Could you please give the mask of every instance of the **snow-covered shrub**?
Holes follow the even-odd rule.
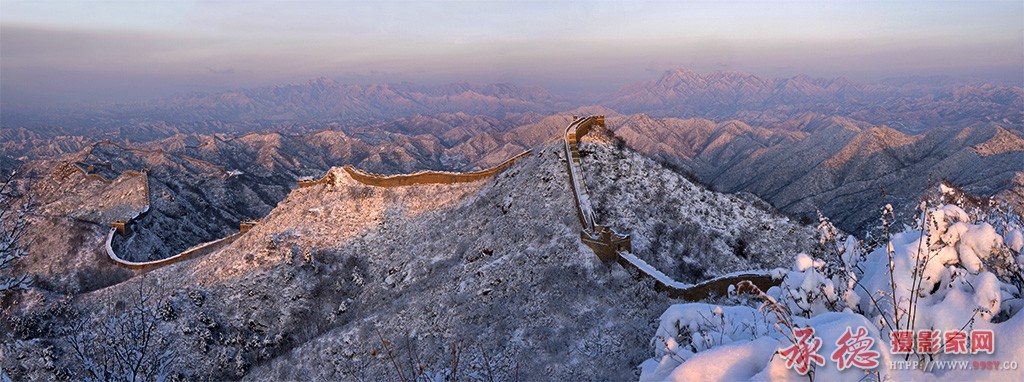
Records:
[[[969,354],[971,361],[1006,360],[1024,351],[1024,314],[1018,314],[1023,305],[1020,292],[1022,231],[1017,217],[999,218],[1000,228],[990,223],[993,215],[970,213],[957,205],[921,203],[919,223],[889,236],[892,207],[883,209],[886,240],[874,248],[865,248],[855,240],[844,236],[822,217],[822,245],[833,247],[833,259],[816,259],[800,252],[792,269],[775,271],[785,275],[782,284],[762,294],[767,302],[793,314],[785,320],[761,307],[739,305],[718,307],[699,303],[678,304],[665,311],[653,340],[654,357],[641,364],[641,380],[800,380],[809,377],[820,380],[863,380],[953,378],[1021,379],[1022,370],[993,370],[991,375],[979,370],[903,369],[891,367],[893,361],[933,361],[961,357],[955,354],[890,354],[895,331],[956,331],[991,330],[995,339],[993,353]],[[813,336],[822,340],[817,353],[823,355],[823,365],[811,364],[806,377],[789,368],[783,351],[797,343],[795,329],[814,328]],[[874,367],[841,369],[831,355],[840,353],[842,338],[850,333],[860,334],[877,361]]]
[[[954,325],[957,320],[962,327],[979,308],[979,318],[989,320],[1002,309],[1011,309],[1000,302],[1021,293],[1019,288],[998,278],[997,273],[1007,274],[1020,272],[1018,262],[1009,256],[1002,236],[988,223],[975,224],[963,209],[954,205],[940,205],[926,209],[923,226],[894,235],[884,248],[876,249],[868,255],[860,283],[864,286],[859,311],[895,329],[925,328],[937,326],[935,320],[944,321],[942,326]],[[871,299],[889,299],[895,306],[884,307],[871,303]],[[975,301],[966,306],[963,299]],[[1018,308],[1004,313],[1011,315]],[[948,310],[950,314],[938,317]]]
[[[12,172],[0,184],[0,298],[4,297],[11,291],[20,290],[28,288],[32,280],[28,275],[16,275],[11,273],[10,269],[14,261],[26,255],[25,245],[22,241],[22,235],[28,224],[28,216],[33,208],[31,203],[20,203],[11,190],[16,173]]]
[[[794,314],[805,317],[809,317],[829,311],[839,311],[842,306],[841,297],[838,293],[834,282],[823,273],[824,261],[814,259],[803,253],[799,253],[791,271],[787,272],[780,286],[768,291],[769,295],[776,297]]]
[[[138,294],[124,311],[107,319],[94,328],[83,327],[81,321],[64,339],[70,350],[70,356],[74,362],[75,375],[82,380],[97,381],[166,381],[175,371],[174,363],[177,356],[172,345],[173,338],[158,330],[159,315],[156,305],[149,305],[149,293],[140,287]]]
[[[672,305],[660,318],[661,323],[652,342],[658,358],[668,357],[675,361],[684,362],[699,353],[716,347],[740,341],[746,341],[765,336],[771,331],[775,330],[774,323],[765,314],[745,306],[722,306],[699,303]]]
[[[201,291],[193,289],[188,289],[187,294],[192,302],[196,307],[201,307],[205,301],[205,296]]]

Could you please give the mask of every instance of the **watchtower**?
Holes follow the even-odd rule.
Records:
[[[127,234],[128,226],[128,222],[126,219],[122,219],[111,223],[111,227],[117,230],[118,233],[123,236]]]
[[[614,261],[618,252],[627,252],[631,251],[631,239],[629,235],[620,235],[612,230],[610,227],[597,225],[593,232],[581,231],[581,240],[593,250],[596,255],[603,261],[607,262]]]
[[[245,233],[258,224],[257,220],[248,219],[240,222],[239,227],[240,225],[240,233]]]

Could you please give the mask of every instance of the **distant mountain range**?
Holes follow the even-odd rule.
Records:
[[[113,180],[121,171],[151,169],[151,186],[154,193],[153,210],[141,224],[165,227],[161,230],[142,229],[131,246],[142,260],[161,257],[231,232],[239,220],[263,216],[295,186],[297,177],[320,175],[332,166],[348,164],[376,173],[402,173],[428,169],[465,171],[488,167],[558,136],[573,114],[607,114],[609,127],[631,147],[676,168],[721,191],[754,193],[791,216],[815,220],[817,208],[848,232],[863,233],[877,227],[879,208],[890,202],[904,221],[908,221],[918,198],[931,182],[947,179],[973,193],[1020,201],[1024,194],[1024,132],[993,126],[935,129],[912,135],[884,126],[876,126],[846,118],[811,113],[767,127],[752,126],[737,120],[718,122],[705,119],[654,118],[644,114],[622,115],[602,107],[589,107],[551,116],[521,115],[505,119],[459,113],[410,116],[364,127],[291,134],[276,132],[232,136],[224,134],[181,134],[144,143],[88,143],[87,139],[66,137],[21,153],[43,159],[25,160],[24,176],[33,182],[51,179],[61,172],[59,164],[77,162],[92,165],[105,177]],[[9,133],[5,147],[19,148],[18,139],[36,135]],[[61,199],[60,195],[40,195],[40,200]],[[154,232],[177,232],[167,238]]]
[[[220,221],[194,221],[203,237],[219,236],[229,220],[265,213],[300,176],[320,174],[332,165],[351,164],[372,172],[393,173],[430,169],[465,171],[487,167],[558,136],[572,115],[608,114],[610,127],[632,147],[693,173],[696,178],[721,190],[755,193],[790,215],[811,216],[818,207],[849,231],[860,232],[875,225],[877,208],[887,202],[909,206],[931,181],[946,178],[979,195],[1011,195],[1024,181],[1022,87],[985,84],[959,85],[929,81],[883,84],[858,84],[844,79],[768,78],[733,72],[697,73],[680,69],[666,72],[660,79],[624,87],[597,106],[579,107],[542,89],[503,84],[391,85],[348,85],[324,78],[298,84],[173,97],[66,115],[47,123],[21,122],[5,110],[0,131],[0,171],[26,165],[24,173],[32,180],[46,178],[57,159],[111,163],[120,171],[149,167],[162,177],[153,187],[162,190],[165,180],[175,200],[225,199],[208,193],[229,186],[177,187],[173,184],[198,182],[205,170],[183,157],[199,159],[211,165],[244,172],[244,176],[225,178],[219,169],[215,180],[241,188],[226,192],[258,195],[259,202],[226,208]],[[104,140],[126,147],[164,151],[144,155],[109,145],[88,152],[90,146]],[[171,252],[196,240],[189,238],[168,247]]]
[[[560,97],[540,87],[523,87],[510,84],[481,84],[461,82],[440,85],[394,84],[356,85],[319,77],[308,82],[208,93],[195,93],[139,102],[71,111],[24,112],[9,108],[0,115],[0,123],[4,128],[31,127],[35,130],[52,131],[52,135],[105,133],[116,132],[118,137],[146,140],[173,135],[173,128],[194,133],[241,133],[266,130],[286,130],[309,123],[332,121],[363,125],[419,114],[461,113],[499,118],[510,115],[535,113],[546,115],[583,106],[585,102]],[[628,85],[613,93],[596,97],[596,103],[624,113],[643,113],[658,117],[701,118],[716,120],[738,119],[753,125],[769,125],[800,117],[808,112],[849,118],[874,125],[886,125],[905,132],[916,132],[939,127],[963,127],[987,124],[1024,126],[1024,89],[1019,84],[961,83],[924,79],[869,84],[853,82],[844,78],[824,79],[801,75],[788,78],[772,78],[730,71],[699,73],[684,69],[667,70],[659,79]]]
[[[1024,89],[1020,86],[1004,86],[989,84],[934,85],[929,83],[877,84],[858,84],[844,78],[822,79],[802,75],[790,78],[769,78],[729,71],[698,73],[684,69],[668,70],[660,79],[629,85],[603,100],[601,104],[624,113],[646,113],[654,116],[715,119],[738,119],[753,124],[775,123],[798,117],[808,112],[847,117],[876,125],[887,125],[903,131],[912,132],[938,127],[962,127],[989,123],[1024,126]]]

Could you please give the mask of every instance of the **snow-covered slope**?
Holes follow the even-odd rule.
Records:
[[[853,120],[808,112],[802,118],[758,126],[738,121],[715,122],[699,119],[651,118],[643,114],[609,119],[609,125],[632,147],[652,157],[663,157],[691,171],[703,182],[725,192],[747,192],[756,194],[789,215],[814,219],[818,208],[844,230],[862,236],[876,227],[878,207],[891,203],[901,223],[910,223],[920,193],[941,179],[947,179],[978,195],[1000,195],[1009,198],[1022,192],[1014,183],[1014,178],[1024,173],[1024,135],[1018,127],[980,124],[966,128],[935,128],[913,135],[885,126],[873,126]]]
[[[494,178],[474,183],[377,188],[357,183],[336,167],[334,183],[293,190],[261,223],[226,248],[209,255],[162,267],[118,285],[81,296],[73,305],[100,321],[112,316],[119,301],[126,301],[140,284],[154,287],[165,311],[173,311],[158,329],[173,342],[181,375],[192,378],[276,380],[372,380],[397,378],[388,353],[415,354],[426,370],[444,374],[452,366],[452,345],[459,349],[458,369],[484,375],[487,363],[498,376],[528,380],[629,380],[639,376],[637,367],[647,356],[653,318],[671,304],[646,281],[638,281],[616,264],[604,264],[580,241],[579,224],[570,192],[562,147],[556,143],[540,148]],[[600,215],[619,229],[634,229],[634,238],[647,241],[635,251],[639,257],[668,259],[654,264],[672,266],[678,261],[705,270],[703,274],[668,272],[688,275],[694,281],[735,269],[767,267],[777,256],[774,250],[738,250],[730,245],[744,233],[785,227],[789,236],[807,235],[779,253],[805,250],[811,231],[763,211],[743,199],[719,195],[692,184],[682,176],[620,146],[588,138],[584,142],[588,180]],[[658,220],[671,227],[700,220],[709,228],[686,233],[652,228]],[[714,242],[699,251],[669,254],[691,241]],[[754,234],[746,246],[754,247],[772,234]],[[68,362],[63,346],[57,341],[58,362]],[[44,371],[15,369],[17,373],[46,375]],[[415,363],[402,360],[403,369]]]
[[[962,208],[939,200],[973,203],[956,195],[961,192],[941,184],[941,198],[922,204],[924,224],[894,234],[872,250],[853,238],[834,237],[836,250],[829,258],[817,259],[797,253],[791,270],[784,273],[783,283],[744,303],[724,305],[690,303],[673,305],[661,315],[659,328],[651,343],[655,355],[643,364],[642,381],[664,381],[807,380],[850,381],[873,380],[969,381],[1022,380],[1024,374],[1015,358],[1024,350],[1024,317],[1021,313],[1021,250],[1024,245],[1019,216],[997,209]],[[793,351],[806,343],[806,358]],[[960,332],[964,341],[957,347],[956,332]]]
[[[743,270],[772,269],[792,255],[788,251],[815,253],[818,249],[814,227],[801,225],[772,210],[768,204],[752,195],[731,195],[714,192],[701,185],[690,182],[683,175],[664,168],[651,159],[633,151],[602,142],[614,142],[607,131],[599,129],[593,140],[584,140],[581,149],[584,156],[583,164],[599,221],[631,234],[633,253],[679,282],[696,282],[710,277]]]

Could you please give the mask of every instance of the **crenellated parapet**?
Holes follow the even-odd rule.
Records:
[[[574,117],[573,122],[566,128],[564,148],[567,159],[567,167],[576,209],[582,226],[581,239],[586,244],[604,261],[614,261],[616,252],[627,252],[631,250],[631,240],[629,236],[618,234],[611,227],[598,225],[595,220],[591,199],[585,181],[578,144],[579,140],[589,132],[593,126],[604,126],[605,120],[604,116]]]
[[[258,224],[258,220],[250,219],[246,220],[244,220],[239,223],[239,233],[242,234],[246,233]]]
[[[425,184],[454,184],[478,181],[492,177],[513,165],[518,160],[528,155],[533,151],[527,150],[493,167],[481,171],[460,173],[454,172],[426,171],[409,174],[391,175],[383,175],[367,173],[357,169],[350,165],[346,165],[342,168],[353,179],[364,184],[377,187],[395,187]]]
[[[320,184],[325,184],[334,183],[335,178],[335,174],[329,170],[324,176],[319,179],[314,179],[310,177],[298,178],[298,188],[304,188],[314,186]]]

